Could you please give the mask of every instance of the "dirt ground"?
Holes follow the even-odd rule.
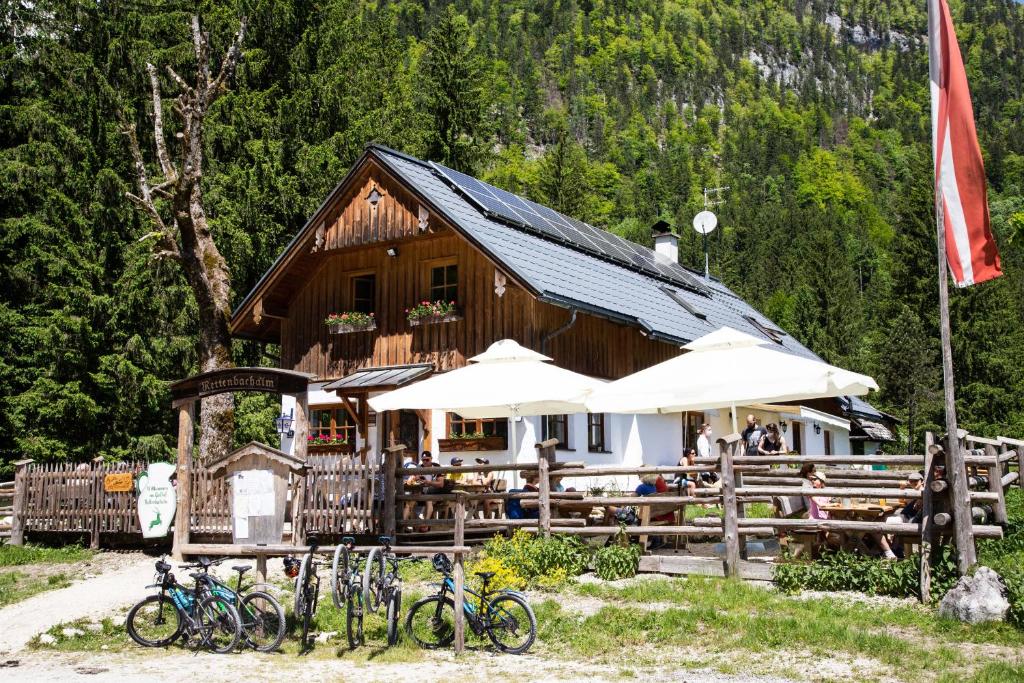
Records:
[[[458,662],[451,652],[429,653],[428,660],[419,665],[404,663],[353,662],[344,660],[308,660],[288,655],[258,655],[251,652],[228,656],[199,653],[193,655],[153,649],[144,654],[60,653],[22,653],[16,666],[0,670],[0,675],[7,680],[28,681],[116,681],[120,683],[160,680],[200,680],[211,683],[221,681],[235,683],[241,680],[368,681],[393,683],[397,681],[559,681],[593,683],[626,679],[680,681],[691,683],[789,683],[789,679],[771,677],[731,676],[707,670],[684,670],[672,666],[635,668],[628,666],[608,666],[573,663],[569,669],[564,663],[527,655],[520,657],[473,652]]]

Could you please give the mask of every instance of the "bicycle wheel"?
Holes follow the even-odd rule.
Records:
[[[242,635],[241,620],[237,610],[233,605],[221,598],[212,596],[203,597],[197,608],[198,625],[198,632],[200,639],[200,645],[220,654],[231,652],[237,647]]]
[[[387,610],[386,614],[387,626],[387,644],[392,647],[397,643],[398,639],[401,602],[401,588],[395,587],[390,592],[387,602]]]
[[[126,617],[126,627],[131,639],[145,647],[163,647],[171,644],[180,636],[182,629],[181,615],[169,596],[161,594],[148,596],[131,608]]]
[[[490,601],[487,608],[487,634],[496,647],[503,652],[513,654],[522,654],[532,646],[536,636],[536,618],[527,602],[517,594],[504,593]]]
[[[351,557],[347,546],[343,544],[339,544],[336,548],[332,564],[331,581],[332,598],[335,606],[340,609],[347,601],[347,594],[349,587],[350,563]]]
[[[361,591],[350,587],[347,592],[346,611],[346,629],[348,641],[350,648],[355,648],[363,643],[363,595]]]
[[[370,613],[375,613],[383,602],[384,596],[381,589],[385,572],[385,562],[382,548],[373,548],[368,555],[362,579],[362,587],[364,608]]]
[[[422,599],[413,604],[408,613],[405,626],[407,635],[411,638],[421,647],[428,649],[433,649],[450,646],[454,639],[455,618],[454,607],[454,602],[449,598],[442,599],[440,595],[432,595]]]
[[[285,617],[283,608],[270,594],[260,591],[255,591],[247,594],[241,599],[238,611],[242,621],[242,629],[248,645],[261,652],[268,652],[276,650],[280,645],[285,635]]]
[[[307,582],[307,578],[311,572],[312,554],[308,553],[304,556],[300,566],[299,573],[296,579],[293,609],[293,616],[297,621],[302,618],[305,608],[305,587]]]

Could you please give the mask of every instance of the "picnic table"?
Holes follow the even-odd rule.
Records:
[[[883,505],[878,503],[852,503],[848,504],[836,503],[819,506],[821,510],[827,512],[830,518],[840,520],[878,521],[892,514],[898,507],[887,503]]]

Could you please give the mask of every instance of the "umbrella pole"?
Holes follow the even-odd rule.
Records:
[[[512,454],[511,461],[513,466],[517,464],[518,457],[517,428],[518,405],[512,405],[512,415],[510,419],[510,426],[512,450]],[[518,470],[513,468],[512,473],[514,488],[518,488],[520,485]]]
[[[733,433],[738,433],[738,426],[736,411],[736,405],[734,402],[731,407],[732,429]]]

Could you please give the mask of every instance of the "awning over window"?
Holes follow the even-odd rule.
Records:
[[[340,394],[362,393],[370,391],[394,389],[426,377],[433,372],[434,366],[430,363],[415,364],[370,368],[358,370],[342,378],[326,384],[321,388],[325,391],[336,391]]]

